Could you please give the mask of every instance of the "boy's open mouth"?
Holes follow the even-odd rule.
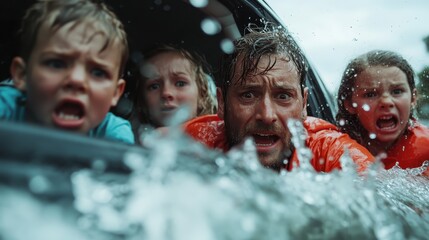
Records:
[[[388,130],[393,129],[397,126],[398,120],[395,116],[383,116],[378,119],[376,123],[377,127],[382,130]]]
[[[85,112],[84,107],[80,102],[76,101],[63,101],[55,108],[54,113],[54,121],[57,126],[64,128],[75,128],[79,127],[82,123]]]

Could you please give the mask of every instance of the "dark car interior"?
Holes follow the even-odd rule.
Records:
[[[104,0],[112,7],[124,24],[129,37],[130,49],[130,57],[129,64],[125,77],[127,84],[126,92],[117,108],[111,110],[127,118],[132,110],[132,100],[138,76],[135,65],[141,53],[160,43],[173,43],[182,45],[204,55],[214,71],[223,52],[221,43],[232,40],[242,35],[249,23],[263,26],[265,21],[281,24],[279,19],[263,1],[251,0],[210,0],[206,6],[193,6],[189,0]],[[82,167],[89,167],[92,159],[97,158],[104,159],[111,164],[112,168],[124,172],[124,167],[119,163],[121,156],[130,146],[110,142],[106,140],[90,139],[75,135],[42,128],[2,122],[0,126],[0,166],[2,178],[11,180],[11,176],[21,176],[21,180],[26,178],[33,172],[24,170],[23,165],[32,167],[46,165],[61,172],[71,173],[71,165]],[[0,79],[9,79],[9,65],[12,58],[17,52],[17,39],[16,35],[20,19],[33,0],[22,0],[18,1],[2,1],[0,9],[0,28],[2,32],[0,39]],[[333,122],[334,104],[317,74],[310,65],[307,80],[309,89],[308,114]],[[202,31],[201,24],[204,19],[209,19],[221,26],[220,31],[211,34],[207,34]]]

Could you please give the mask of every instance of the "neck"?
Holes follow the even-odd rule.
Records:
[[[370,151],[372,155],[376,156],[380,154],[385,153],[391,149],[392,147],[397,141],[387,142],[381,142],[376,139],[373,139],[365,138],[361,144],[364,146]]]
[[[377,156],[377,155],[387,151],[389,147],[382,144],[376,141],[372,140],[364,140],[365,145],[364,143],[363,145],[371,152],[372,155]]]

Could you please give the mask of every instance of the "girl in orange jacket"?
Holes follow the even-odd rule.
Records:
[[[337,124],[342,131],[347,133],[370,151],[373,155],[386,154],[382,161],[387,169],[392,168],[397,162],[401,168],[414,168],[422,166],[423,162],[429,159],[429,129],[418,122],[413,115],[413,110],[416,104],[417,94],[413,70],[409,63],[402,57],[394,52],[388,51],[375,50],[364,54],[351,61],[344,72],[338,94],[338,101],[339,111],[336,117]]]

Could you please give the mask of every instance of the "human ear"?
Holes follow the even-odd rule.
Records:
[[[117,105],[118,102],[124,91],[126,83],[124,79],[119,79],[118,81],[114,95],[112,99],[111,105],[112,107]]]
[[[22,91],[26,91],[26,64],[24,60],[20,57],[14,57],[11,63],[10,70],[10,71],[13,81],[15,87]]]
[[[343,100],[343,102],[344,106],[349,113],[353,115],[354,114],[356,114],[356,110],[351,101],[351,99],[347,99]]]
[[[417,94],[417,89],[413,89],[411,99],[411,107],[414,108],[416,106],[417,102],[417,96],[418,92]]]
[[[216,93],[218,104],[218,110],[217,114],[220,119],[224,119],[224,98],[223,94],[221,90],[221,88],[217,87],[216,89]]]
[[[305,120],[307,116],[307,105],[308,93],[308,89],[309,88],[305,87],[303,93],[303,105],[302,116],[302,120]]]

